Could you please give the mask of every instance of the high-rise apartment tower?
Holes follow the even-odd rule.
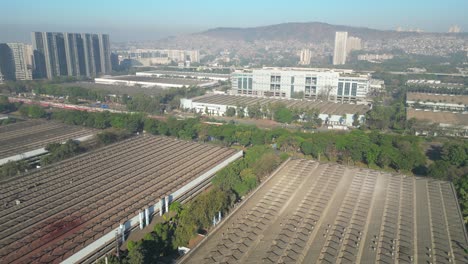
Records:
[[[20,43],[0,43],[0,70],[5,80],[31,80],[32,78],[31,49],[30,45]]]
[[[345,64],[346,60],[347,52],[347,46],[348,32],[336,32],[335,39],[334,53],[333,60],[333,65],[341,65]]]
[[[34,75],[38,78],[46,78],[51,79],[57,76],[82,76],[93,77],[99,75],[111,73],[110,46],[109,35],[105,34],[71,33],[41,32],[32,32],[32,40],[34,51],[35,68]]]

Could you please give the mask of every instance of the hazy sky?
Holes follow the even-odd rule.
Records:
[[[465,33],[468,29],[468,0],[301,0],[277,1],[273,0],[97,0],[1,0],[0,17],[0,42],[13,41],[30,42],[30,31],[102,32],[111,34],[112,41],[135,40],[153,40],[170,35],[176,35],[196,32],[216,27],[249,27],[291,22],[310,22],[315,21],[341,25],[360,26],[381,29],[394,29],[399,26],[406,28],[420,28],[426,31],[446,32],[451,25],[458,24]]]

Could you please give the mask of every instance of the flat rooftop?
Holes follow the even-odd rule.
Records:
[[[189,86],[190,85],[198,85],[206,83],[210,82],[209,81],[197,79],[181,78],[166,78],[152,77],[144,76],[128,75],[124,75],[126,76],[104,77],[102,79],[119,80],[129,81],[142,82],[159,83],[166,84],[185,85]]]
[[[457,104],[468,105],[468,95],[449,95],[439,94],[419,93],[407,93],[407,101],[418,101],[418,100],[422,102],[426,101],[430,101],[438,103],[444,103]]]
[[[468,126],[468,114],[448,112],[439,112],[427,111],[421,110],[407,109],[407,119],[415,118],[416,119],[426,121],[429,123],[434,123],[454,125]]]
[[[295,71],[314,72],[329,72],[348,73],[355,73],[354,70],[350,69],[327,68],[318,68],[298,67],[262,67],[264,68],[252,69],[255,70],[264,70],[283,71]]]
[[[184,76],[194,76],[202,78],[208,78],[212,77],[221,78],[230,78],[230,74],[213,73],[190,71],[175,71],[159,70],[155,70],[153,71],[149,71],[141,72],[139,73],[146,74],[159,74],[163,75]]]
[[[152,95],[157,95],[166,90],[156,87],[146,88],[142,88],[135,86],[122,85],[100,84],[93,83],[87,82],[80,82],[76,83],[65,83],[60,85],[67,87],[80,87],[88,89],[99,90],[107,91],[107,92],[116,94],[120,94],[135,95],[139,94]]]
[[[2,208],[0,212],[0,263],[59,263],[109,232],[113,231],[122,223],[137,215],[140,210],[155,204],[162,198],[172,193],[238,152],[233,149],[201,144],[164,137],[142,135],[69,159],[52,166],[42,168],[12,181],[0,185],[0,200]]]
[[[369,106],[363,105],[340,103],[336,103],[325,101],[320,101],[292,99],[278,99],[244,96],[230,95],[218,94],[212,94],[194,98],[193,97],[192,102],[233,106],[242,105],[248,106],[253,105],[260,104],[261,106],[270,104],[279,103],[285,104],[289,108],[308,109],[318,109],[320,113],[338,115],[359,113],[360,114],[364,114],[370,110]]]
[[[58,143],[63,142],[69,139],[74,139],[95,134],[96,130],[75,126],[66,125],[62,123],[58,123],[50,121],[40,120],[30,120],[2,126],[0,126],[0,159],[6,158],[45,147],[48,143]]]
[[[290,161],[261,187],[242,205],[197,247],[184,258],[180,263],[378,263],[468,263],[468,258],[463,249],[468,247],[468,240],[454,190],[452,185],[448,182],[404,176],[366,169],[353,168],[334,164],[321,164],[314,161],[297,159]]]

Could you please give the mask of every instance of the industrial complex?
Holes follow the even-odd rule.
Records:
[[[308,160],[297,159],[289,161],[266,181],[198,246],[182,259],[180,263],[440,263],[468,263],[468,257],[465,251],[468,246],[468,240],[461,213],[459,209],[453,185],[447,182],[332,164],[324,164]]]
[[[262,96],[285,98],[294,98],[299,94],[305,98],[345,102],[366,101],[367,95],[373,90],[380,90],[384,82],[371,79],[370,74],[361,74],[350,70],[328,69],[302,68],[273,68],[265,67],[261,69],[247,69],[235,71],[232,75],[232,88],[231,93],[236,94]]]
[[[126,240],[127,235],[132,229],[145,227],[154,216],[168,211],[170,203],[174,201],[184,202],[205,187],[216,172],[242,156],[242,151],[162,137],[141,135],[61,162],[24,175],[14,180],[3,183],[0,189],[0,199],[2,206],[0,213],[0,263],[62,263],[93,262],[97,257],[114,249]]]
[[[407,109],[406,111],[408,120],[413,119],[431,125],[437,125],[440,131],[442,131],[446,134],[454,136],[468,137],[468,95],[462,95],[432,94],[428,93],[407,93],[406,99]],[[427,128],[419,128],[416,134],[428,134]]]
[[[75,126],[71,126],[60,123],[48,122],[41,120],[29,120],[6,126],[0,126],[0,166],[10,161],[14,161],[31,158],[45,154],[48,152],[44,149],[48,143],[63,142],[69,139],[80,140],[85,140],[91,137],[95,134],[95,131],[91,129]]]
[[[210,94],[190,99],[181,99],[181,108],[198,113],[204,113],[207,111],[212,115],[222,116],[226,114],[227,109],[231,107],[236,109],[242,106],[247,115],[249,105],[250,106],[259,105],[263,107],[277,103],[280,103],[285,105],[291,109],[295,108],[304,110],[309,109],[316,109],[319,113],[319,118],[331,125],[344,125],[351,126],[353,122],[353,116],[358,113],[358,119],[362,121],[365,116],[365,113],[370,110],[370,106],[363,104],[359,104],[339,103],[316,100],[284,99],[265,98],[248,96],[241,96],[221,94]]]
[[[423,109],[427,109],[443,111],[468,112],[468,95],[447,95],[441,94],[419,93],[407,93],[407,98],[406,102],[409,107]]]
[[[152,96],[161,94],[165,89],[152,87],[151,89],[138,87],[134,86],[121,85],[111,84],[99,84],[92,82],[80,82],[78,83],[66,83],[62,85],[65,87],[80,87],[93,90],[99,91],[103,91],[103,90],[115,95],[122,95],[126,94],[131,96],[141,94]]]
[[[146,88],[154,87],[163,88],[179,88],[191,86],[205,87],[209,87],[217,85],[219,81],[207,80],[202,80],[195,78],[178,78],[158,77],[135,75],[128,75],[124,76],[112,76],[97,78],[95,78],[95,83],[98,84],[124,85],[129,86],[138,86]]]
[[[140,76],[161,77],[169,77],[186,78],[190,78],[205,79],[221,81],[228,81],[232,75],[228,74],[214,73],[210,73],[190,71],[174,71],[158,70],[154,70],[156,71],[138,72],[137,71],[136,76]]]

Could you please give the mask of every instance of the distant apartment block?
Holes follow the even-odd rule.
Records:
[[[112,72],[110,54],[111,56],[109,35],[105,34],[71,33],[41,32],[32,32],[32,41],[34,50],[35,70],[35,77],[51,79],[58,76],[80,76],[93,77],[104,74],[108,74]]]
[[[0,43],[0,72],[4,80],[32,80],[32,47],[29,45],[21,43]]]
[[[334,53],[333,60],[333,65],[342,65],[346,63],[347,49],[348,32],[336,32],[335,39]]]
[[[347,54],[355,50],[361,50],[362,48],[362,42],[360,38],[354,37],[348,37],[347,44],[346,43],[346,48]]]
[[[233,73],[231,78],[232,86],[231,94],[283,98],[295,98],[302,97],[308,99],[315,99],[346,102],[353,101],[364,101],[371,88],[371,79],[369,74],[357,74],[351,70],[346,70],[291,68],[261,68],[263,69],[243,70],[239,70]]]
[[[136,50],[122,51],[116,52],[123,57],[129,59],[135,60],[139,62],[144,66],[161,65],[168,64],[172,62],[181,63],[179,62],[185,63],[187,62],[196,63],[200,62],[200,56],[198,50],[177,50],[155,49],[134,49]]]
[[[300,52],[300,60],[299,65],[309,65],[311,62],[312,53],[310,49],[302,49]]]

